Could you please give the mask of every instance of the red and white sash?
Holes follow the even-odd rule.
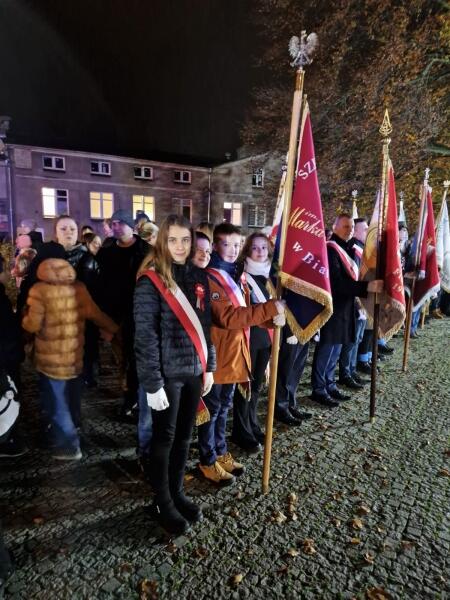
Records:
[[[195,348],[200,360],[203,371],[203,380],[205,379],[206,373],[208,353],[207,345],[202,326],[196,313],[186,296],[177,285],[175,291],[170,291],[165,285],[158,274],[154,270],[150,269],[142,273],[151,280],[171,309],[190,338]]]
[[[333,248],[337,253],[340,258],[343,265],[345,269],[349,275],[353,280],[358,281],[359,277],[359,268],[355,261],[353,260],[343,248],[333,240],[330,240],[327,242],[327,246]]]
[[[361,260],[363,253],[363,248],[357,244],[353,244],[352,249],[354,250],[356,257],[360,260]]]
[[[250,286],[252,291],[257,299],[258,303],[264,303],[268,300],[267,299],[257,282],[253,277],[252,275],[247,272],[246,273],[246,277],[247,281]]]
[[[217,281],[226,293],[231,302],[235,308],[240,307],[246,307],[245,297],[242,291],[230,275],[224,270],[216,268],[211,267],[207,267],[207,272],[211,274]]]

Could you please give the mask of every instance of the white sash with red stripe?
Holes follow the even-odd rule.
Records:
[[[252,291],[257,299],[258,303],[264,303],[268,300],[267,299],[260,287],[252,275],[247,272],[246,273],[246,279],[250,286]]]
[[[196,313],[189,301],[181,289],[177,285],[174,291],[170,291],[165,285],[158,274],[154,270],[150,269],[143,274],[152,281],[179,321],[191,340],[199,357],[203,371],[203,379],[205,378],[207,365],[208,353],[207,345],[202,326]]]
[[[355,253],[356,257],[360,260],[361,260],[363,254],[363,250],[359,245],[355,243],[352,247]]]
[[[359,277],[359,268],[355,261],[351,258],[343,248],[333,240],[329,240],[327,243],[327,246],[332,248],[336,251],[339,256],[344,267],[349,275],[353,280],[358,281]]]
[[[224,270],[211,267],[208,267],[207,270],[218,282],[224,290],[232,303],[234,307],[246,307],[246,304],[244,295],[240,288],[229,274]]]

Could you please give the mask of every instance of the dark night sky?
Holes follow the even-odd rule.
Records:
[[[0,113],[13,117],[9,141],[150,157],[162,152],[223,159],[226,151],[234,152],[239,144],[239,130],[257,74],[253,67],[256,35],[251,26],[251,0],[0,0],[0,36],[2,47],[0,70]]]

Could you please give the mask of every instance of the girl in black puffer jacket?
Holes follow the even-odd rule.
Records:
[[[213,382],[212,372],[215,368],[215,351],[210,340],[210,326],[211,322],[208,281],[205,273],[189,262],[195,246],[192,225],[183,217],[171,215],[162,224],[154,252],[141,269],[134,295],[135,339],[135,354],[140,385],[144,388],[148,404],[152,410],[153,428],[150,451],[149,477],[156,497],[151,511],[161,526],[171,533],[183,533],[188,527],[188,521],[199,521],[202,517],[201,510],[183,494],[183,482],[190,441],[200,398],[208,392]]]

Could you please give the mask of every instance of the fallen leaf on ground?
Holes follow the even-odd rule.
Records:
[[[343,496],[341,492],[335,492],[331,494],[331,498],[336,501],[341,501],[343,498]]]
[[[206,548],[201,546],[196,548],[195,548],[193,552],[193,556],[197,558],[204,558],[208,556],[209,554],[209,550]]]
[[[296,513],[294,512],[290,514],[290,519],[293,521],[297,521],[298,519],[298,517]]]
[[[446,477],[450,477],[450,470],[444,468],[439,471],[439,475],[442,476]]]
[[[450,457],[450,448],[449,448],[445,450],[444,449],[444,453],[445,455]]]
[[[362,504],[357,508],[357,511],[356,511],[358,515],[363,516],[367,515],[371,513],[371,511],[366,505]]]
[[[277,574],[284,575],[286,575],[288,571],[289,568],[288,565],[285,564],[277,570]]]
[[[377,587],[373,587],[366,590],[366,596],[367,600],[391,600],[391,595],[382,588]]]
[[[274,522],[281,524],[284,523],[287,519],[286,515],[285,515],[280,511],[276,511],[272,514],[271,521]]]
[[[240,514],[238,509],[234,507],[230,510],[229,515],[234,518],[237,518],[239,515]]]
[[[354,489],[353,491],[352,489],[351,495],[354,496],[358,496],[360,495],[360,491],[358,489]]]
[[[231,584],[235,586],[239,585],[242,582],[244,575],[239,573],[240,574],[235,574],[235,575],[231,577]]]
[[[129,563],[124,563],[119,566],[119,572],[122,573],[131,573],[133,570],[133,565]]]
[[[357,545],[361,543],[361,539],[356,537],[352,537],[350,540],[350,544],[355,545]]]
[[[378,533],[382,534],[386,533],[386,530],[384,528],[377,526],[376,529]]]
[[[303,540],[303,546],[302,548],[304,553],[307,554],[311,555],[316,553],[316,551],[314,547],[314,540],[310,538],[307,538]]]
[[[294,557],[298,556],[299,552],[299,551],[294,548],[289,548],[287,552],[287,555]]]
[[[294,504],[297,503],[298,499],[298,497],[296,493],[292,492],[288,495],[288,501],[290,504]]]
[[[315,459],[314,455],[307,453],[305,457],[306,462],[310,463],[311,464],[313,463]]]
[[[381,487],[387,487],[389,482],[388,481],[387,479],[382,479],[381,483]]]
[[[368,552],[363,555],[363,560],[368,564],[373,564],[374,562],[375,556],[371,553]]]
[[[363,524],[362,520],[358,518],[352,518],[354,519],[350,520],[350,524],[353,529],[358,530],[362,529],[364,525]]]
[[[332,518],[331,521],[336,527],[340,527],[341,525],[341,520],[337,518]]]
[[[401,542],[402,548],[403,550],[407,550],[411,549],[416,546],[416,542],[407,540],[402,540]]]
[[[184,480],[186,482],[188,482],[194,479],[194,475],[193,475],[189,473],[187,473],[186,475],[185,473]]]
[[[33,523],[36,525],[41,525],[45,523],[44,518],[40,517],[37,517],[33,518]]]
[[[177,552],[178,548],[175,544],[171,543],[166,546],[166,550],[171,553],[173,553]]]
[[[365,453],[367,450],[367,448],[365,447],[360,447],[353,450],[357,453]]]
[[[145,579],[139,584],[139,591],[140,595],[139,596],[140,600],[158,600],[158,585],[157,581]]]
[[[238,492],[237,490],[236,496],[235,494],[236,499],[240,500],[244,498],[244,494],[240,489]]]

